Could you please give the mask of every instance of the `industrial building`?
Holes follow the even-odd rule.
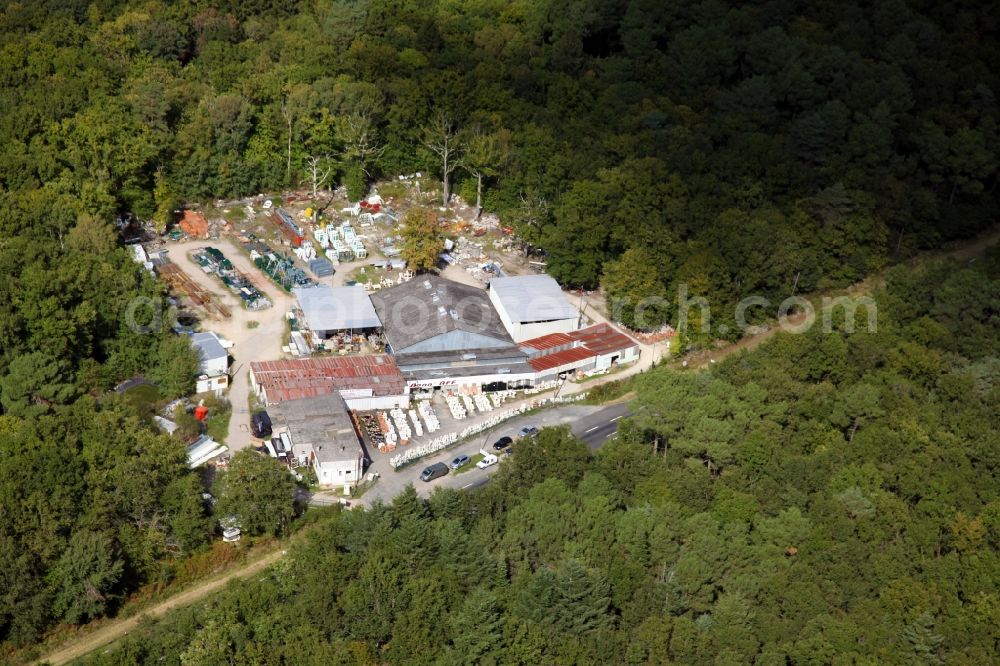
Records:
[[[382,325],[387,345],[410,388],[467,387],[502,382],[528,386],[533,375],[525,353],[517,347],[484,290],[452,281],[435,275],[425,275],[372,295],[371,299]]]
[[[639,344],[631,338],[619,332],[605,322],[588,328],[567,333],[554,333],[524,341],[519,346],[529,357],[528,362],[535,374],[534,381],[542,382],[570,374],[606,370],[638,360],[640,351]]]
[[[301,320],[317,339],[325,339],[342,332],[361,333],[372,331],[381,327],[379,318],[365,289],[360,286],[351,286],[334,288],[324,285],[293,288],[293,293],[296,298]]]
[[[579,325],[579,313],[570,303],[556,281],[548,275],[538,274],[495,278],[489,281],[489,298],[511,338],[517,342],[555,333],[566,333],[576,330]]]
[[[345,401],[337,392],[313,397],[286,401],[269,409],[275,428],[274,434],[281,439],[284,434],[290,440],[293,454],[296,458],[312,466],[316,474],[319,484],[323,486],[342,486],[345,493],[350,493],[353,487],[362,480],[368,458],[355,429]]]
[[[339,393],[350,409],[364,411],[409,406],[409,399],[404,378],[392,357],[384,355],[331,357],[255,362],[250,364],[251,387],[265,404],[272,405],[299,399]]]
[[[513,342],[483,290],[449,280],[436,275],[423,275],[402,284],[371,295],[371,300],[382,323],[387,341],[396,356],[416,353],[453,352],[470,349],[501,348],[511,346]]]
[[[325,286],[294,289],[303,322],[319,337],[347,330],[373,330],[380,327],[386,344],[386,355],[325,357],[282,361],[251,363],[250,375],[253,388],[267,405],[339,392],[350,409],[364,411],[409,405],[410,392],[439,389],[461,393],[524,388],[571,374],[596,372],[635,361],[639,355],[639,343],[605,323],[576,331],[577,315],[557,285],[546,276],[531,276],[525,281],[493,280],[488,291],[428,274],[368,296],[360,286],[334,289]],[[509,329],[520,335],[534,330],[563,329],[516,341]],[[493,304],[497,302],[514,321],[508,326]],[[515,304],[517,294],[534,304]]]
[[[210,392],[221,393],[229,384],[228,370],[229,364],[228,353],[223,339],[214,332],[199,332],[191,335],[191,341],[198,353],[200,362],[199,375],[196,380],[196,393]]]

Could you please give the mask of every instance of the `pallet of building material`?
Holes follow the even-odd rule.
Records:
[[[318,277],[326,277],[331,276],[335,273],[332,263],[326,259],[315,259],[310,261],[308,265],[311,272]]]
[[[195,283],[177,266],[171,263],[166,263],[159,267],[159,275],[176,294],[187,297],[194,303],[203,308],[210,314],[216,313],[225,319],[231,317],[231,311],[217,300],[214,296]]]
[[[428,433],[432,433],[436,431],[440,428],[440,423],[433,409],[428,401],[421,401],[418,406],[418,410],[420,415],[423,419],[427,429]]]
[[[467,412],[460,399],[456,396],[452,395],[447,395],[446,400],[447,404],[452,415],[456,420],[461,420],[467,418]]]

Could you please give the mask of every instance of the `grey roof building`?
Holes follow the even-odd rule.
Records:
[[[296,287],[293,291],[303,315],[306,324],[311,331],[320,337],[324,337],[334,331],[377,328],[381,325],[377,314],[364,288],[360,286],[352,286],[332,288],[325,285],[306,287]]]
[[[384,334],[394,354],[445,352],[461,352],[467,350],[500,348],[513,346],[513,341],[484,290],[452,281],[436,275],[422,275],[402,284],[372,295],[371,299],[383,327]]]
[[[321,485],[340,485],[352,487],[362,480],[367,455],[357,435],[345,401],[338,393],[287,401],[268,408],[277,433],[286,428],[292,443],[292,454],[299,458],[305,457],[313,467]]]
[[[538,274],[495,278],[490,281],[489,286],[513,322],[523,323],[577,318],[577,311],[569,302],[556,281],[548,275]]]

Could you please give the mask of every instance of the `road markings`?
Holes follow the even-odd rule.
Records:
[[[586,434],[598,429],[598,428],[602,426],[595,426],[585,431],[585,435]]]
[[[610,422],[614,422],[622,418],[625,415],[620,415],[610,419]]]
[[[474,482],[467,484],[460,489],[466,489],[474,485],[476,483]]]

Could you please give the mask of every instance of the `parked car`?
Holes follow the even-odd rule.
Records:
[[[490,454],[485,456],[475,465],[480,469],[485,469],[489,467],[498,463],[499,459],[497,456]]]
[[[512,438],[506,436],[502,437],[493,444],[493,450],[498,452],[503,451],[509,447],[513,442]]]
[[[449,467],[454,470],[464,466],[469,462],[469,455],[460,455],[453,459],[450,464]]]
[[[537,435],[539,431],[538,427],[531,426],[527,426],[523,428],[517,433],[519,438],[531,437]]]
[[[265,439],[270,437],[272,433],[272,423],[270,418],[266,411],[260,411],[252,415],[251,422],[251,431],[254,437],[260,439]]]
[[[449,470],[448,466],[443,463],[436,463],[424,469],[420,476],[420,479],[425,482],[429,482],[447,474]]]

